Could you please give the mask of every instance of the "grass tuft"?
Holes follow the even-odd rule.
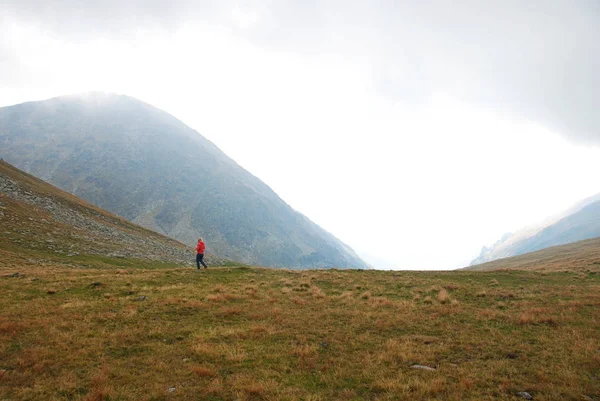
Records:
[[[440,304],[445,304],[450,302],[450,298],[446,289],[441,289],[438,294],[437,297],[438,302],[442,303]]]
[[[199,377],[208,377],[212,378],[217,376],[217,372],[212,368],[203,366],[193,366],[191,369],[194,374]]]

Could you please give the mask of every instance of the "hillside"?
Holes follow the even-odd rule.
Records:
[[[530,270],[561,271],[571,271],[600,270],[600,238],[594,238],[564,245],[549,247],[542,250],[521,255],[497,260],[477,265],[473,265],[465,268],[465,270],[474,270],[479,271],[509,269]]]
[[[201,135],[167,113],[130,97],[107,94],[92,93],[87,95],[67,96],[39,102],[31,102],[0,109],[0,156],[15,166],[89,202],[138,224],[191,245],[199,235],[203,237],[214,254],[247,263],[268,266],[299,268],[322,267],[369,268],[349,247],[293,209],[281,199],[266,185],[237,164]]]
[[[35,260],[42,261],[67,261],[75,265],[82,264],[91,256],[100,256],[119,259],[134,258],[191,265],[194,260],[195,250],[172,239],[138,226],[75,197],[15,168],[4,161],[0,162],[0,265],[13,265],[19,262]],[[221,264],[226,261],[207,254],[207,261],[212,265]]]
[[[524,254],[540,250],[549,247],[561,245],[592,238],[600,237],[600,193],[580,202],[564,212],[535,227],[527,228],[504,236],[491,247],[484,247],[478,257],[472,261],[470,265],[476,265],[495,260]]]

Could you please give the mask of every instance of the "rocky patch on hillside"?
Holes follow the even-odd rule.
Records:
[[[73,256],[89,254],[115,257],[147,259],[180,263],[190,266],[194,261],[194,249],[178,242],[129,223],[115,216],[95,210],[56,196],[43,195],[20,183],[4,175],[0,175],[0,220],[2,228],[1,234],[3,241],[7,241],[18,247],[37,250],[65,256]],[[212,265],[224,264],[225,260],[207,254],[206,260]]]

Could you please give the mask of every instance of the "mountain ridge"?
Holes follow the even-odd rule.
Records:
[[[584,240],[566,244],[548,247],[543,249],[519,255],[495,260],[476,265],[468,266],[458,270],[482,271],[505,270],[535,270],[558,271],[584,271],[589,270],[596,271],[600,271],[600,237]]]
[[[556,246],[600,236],[600,193],[583,200],[561,213],[548,219],[539,225],[522,229],[513,233],[504,234],[496,243],[488,247],[483,247],[478,257],[471,261],[471,265],[476,265],[500,259],[524,254],[540,250],[547,247]]]
[[[351,248],[292,208],[267,185],[222,152],[217,146],[173,116],[148,104],[128,96],[98,93],[89,93],[84,95],[72,95],[0,108],[0,144],[5,153],[3,157],[16,166],[86,200],[136,223],[189,244],[199,236],[205,237],[217,254],[246,263],[277,267],[308,268],[315,267],[370,268]]]

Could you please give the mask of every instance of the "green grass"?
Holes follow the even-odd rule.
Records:
[[[579,400],[600,398],[600,276],[596,271],[543,273],[529,271],[465,272],[296,271],[227,266],[199,272],[195,269],[123,259],[80,257],[86,268],[66,266],[56,263],[17,265],[0,268],[0,400],[11,400],[239,400],[469,400],[518,399],[514,393],[527,390],[537,400]],[[412,369],[413,363],[435,367],[435,372]],[[7,277],[18,270],[24,277]]]

